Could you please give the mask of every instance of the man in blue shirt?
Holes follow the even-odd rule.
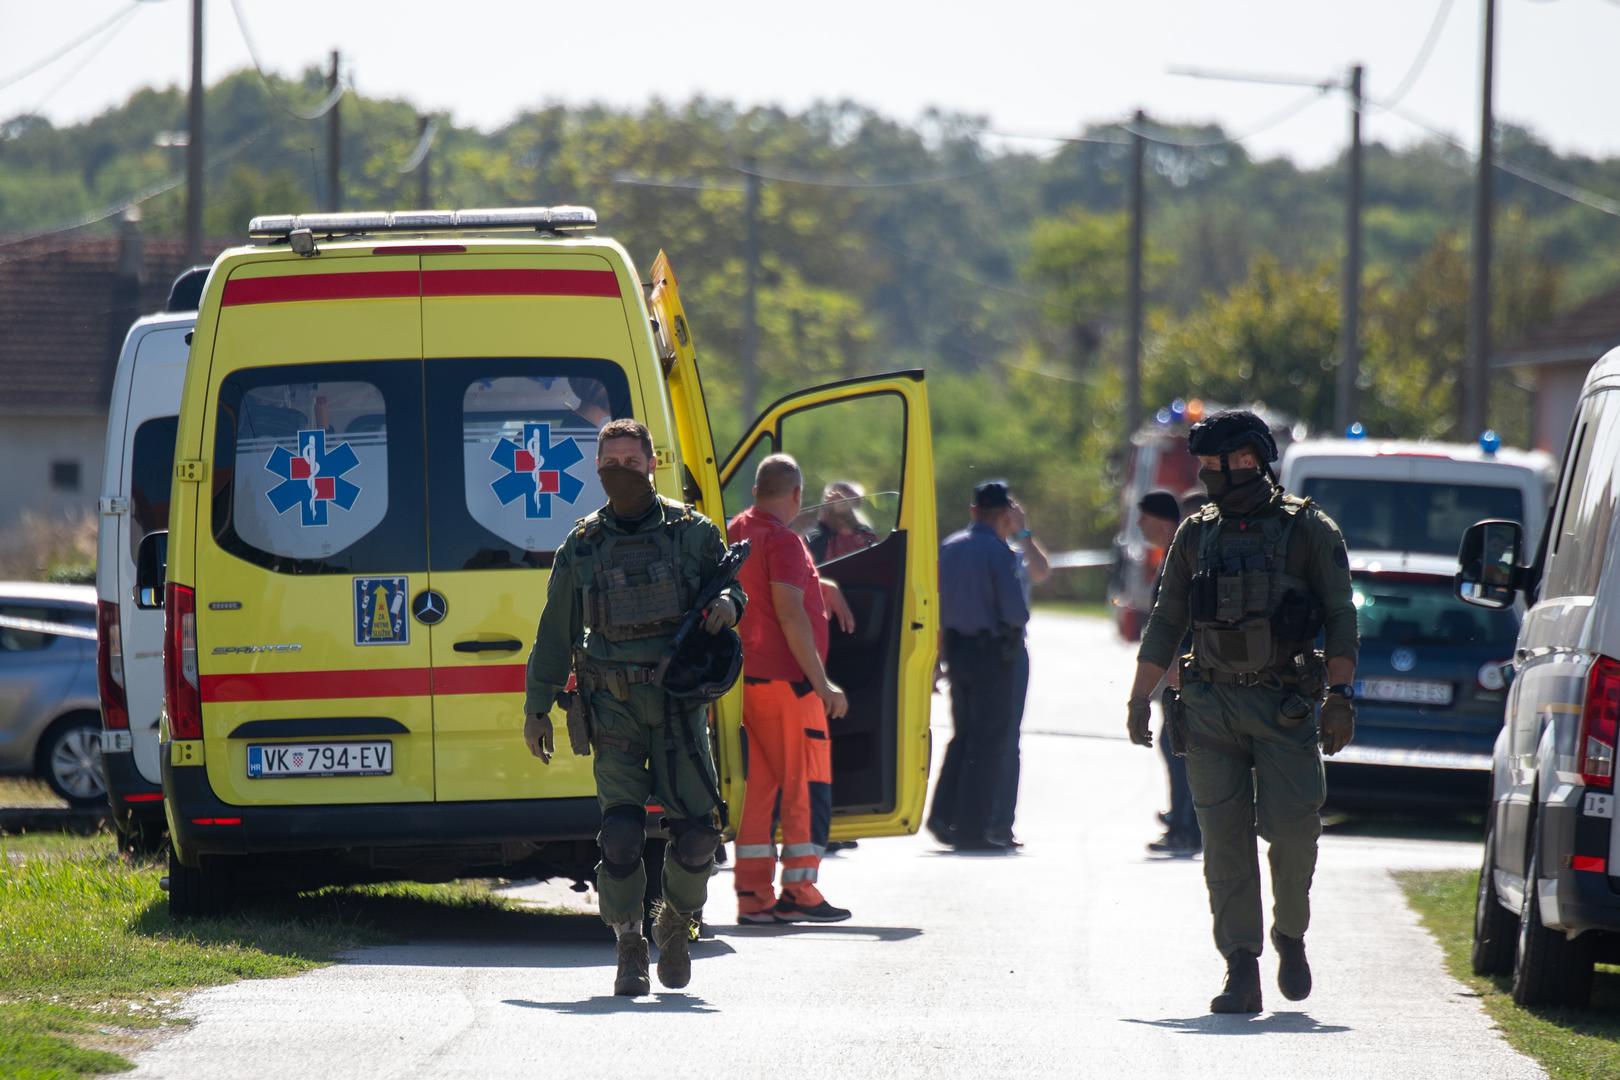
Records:
[[[1023,515],[1004,481],[987,481],[974,489],[971,525],[945,539],[940,552],[942,656],[950,681],[954,731],[936,787],[927,827],[939,842],[958,850],[1004,851],[1018,846],[1011,829],[1018,779],[1018,734],[1028,676],[1028,657],[1023,638],[1029,618],[1028,582],[1049,575],[1049,563],[1026,527]],[[1008,542],[1015,538],[1023,544],[1027,557]]]

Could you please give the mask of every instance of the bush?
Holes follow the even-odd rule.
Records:
[[[0,579],[45,580],[66,584],[95,583],[98,519],[90,512],[68,517],[53,517],[25,511],[16,527],[0,532]]]

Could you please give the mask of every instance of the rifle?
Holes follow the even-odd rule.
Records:
[[[719,597],[724,590],[734,584],[742,566],[748,557],[751,541],[744,539],[729,546],[725,554],[719,561],[714,571],[699,590],[691,607],[683,617],[658,663],[652,680],[654,685],[662,686],[668,668],[686,640],[699,626],[706,615],[707,610]]]

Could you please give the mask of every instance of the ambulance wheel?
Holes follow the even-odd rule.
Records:
[[[230,869],[219,866],[186,867],[171,848],[168,861],[168,899],[171,916],[177,921],[220,916],[229,912],[234,905],[234,892]]]
[[[1583,1008],[1589,1004],[1594,972],[1594,935],[1589,933],[1570,940],[1563,931],[1547,927],[1542,920],[1539,885],[1541,860],[1540,843],[1535,841],[1525,883],[1525,897],[1521,912],[1517,950],[1512,980],[1512,997],[1520,1006],[1561,1005]]]

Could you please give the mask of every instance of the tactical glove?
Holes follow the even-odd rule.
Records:
[[[1150,728],[1151,714],[1151,704],[1147,698],[1131,698],[1128,705],[1128,713],[1127,730],[1130,741],[1134,744],[1150,748],[1154,742]]]
[[[709,607],[703,623],[704,630],[711,635],[720,633],[724,629],[734,626],[738,620],[738,612],[734,601],[728,596],[720,596]]]
[[[1355,725],[1355,709],[1352,702],[1339,694],[1330,694],[1319,711],[1319,740],[1323,753],[1329,756],[1335,755],[1353,740]]]
[[[552,721],[547,713],[530,713],[526,718],[524,728],[524,739],[531,753],[544,763],[548,765],[555,751]]]

